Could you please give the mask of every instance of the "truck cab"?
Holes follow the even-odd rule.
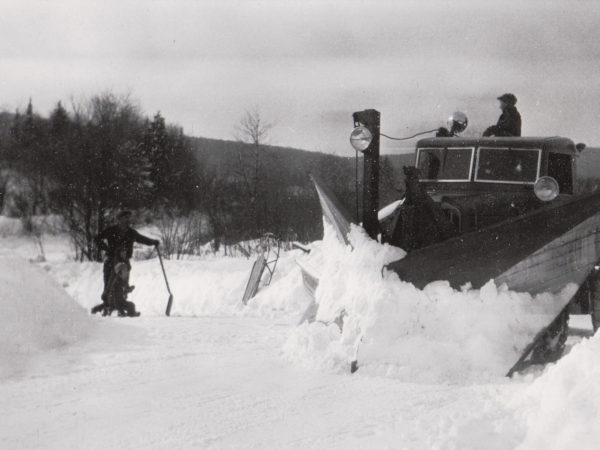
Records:
[[[579,150],[571,139],[560,137],[521,137],[469,138],[449,137],[420,139],[417,143],[415,165],[418,170],[420,186],[434,202],[438,204],[453,224],[457,233],[460,234],[489,226],[506,219],[524,214],[540,207],[555,199],[573,195],[575,191],[575,159]]]

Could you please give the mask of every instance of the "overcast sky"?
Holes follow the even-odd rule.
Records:
[[[154,1],[108,0],[93,2],[72,0],[43,2],[0,0],[0,109],[23,110],[31,96],[35,110],[46,117],[60,99],[67,106],[71,98],[82,99],[101,92],[130,93],[147,117],[159,110],[168,122],[180,124],[188,135],[233,140],[234,127],[246,110],[258,108],[265,120],[277,122],[269,137],[272,144],[350,155],[354,153],[348,143],[353,111],[374,108],[382,112],[382,132],[395,136],[406,136],[443,125],[454,109],[467,113],[470,123],[468,133],[478,133],[499,118],[497,97],[504,92],[515,93],[523,120],[523,135],[561,135],[592,145],[600,145],[600,1],[473,0],[365,1]],[[383,139],[384,152],[408,151],[411,142],[402,145]]]

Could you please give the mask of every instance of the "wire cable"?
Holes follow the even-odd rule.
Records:
[[[437,131],[440,129],[438,128],[430,130],[421,132],[411,136],[402,138],[397,138],[386,135],[380,132],[379,135],[387,138],[391,140],[399,140],[397,141],[408,140],[414,138],[421,135]]]
[[[358,151],[356,148],[355,165],[355,184],[356,206],[356,219],[359,223],[359,209],[358,190],[359,186],[358,177]],[[438,128],[430,130],[421,132],[411,136],[402,138],[397,138],[389,136],[380,132],[379,135],[391,140],[395,140],[399,141],[408,140],[416,137],[422,135],[437,131],[440,129]]]

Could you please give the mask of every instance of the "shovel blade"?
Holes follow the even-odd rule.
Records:
[[[170,316],[171,309],[173,301],[173,296],[171,293],[169,296],[167,305],[165,314],[167,315],[165,316]]]

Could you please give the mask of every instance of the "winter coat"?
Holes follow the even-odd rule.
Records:
[[[106,251],[108,258],[112,260],[117,258],[118,253],[120,249],[125,248],[127,260],[131,258],[133,253],[133,244],[136,242],[147,245],[157,245],[158,241],[142,235],[132,228],[128,227],[124,233],[117,224],[112,226],[108,227],[97,236],[96,241],[100,249]]]
[[[488,127],[483,134],[484,137],[493,136],[521,136],[521,117],[515,106],[507,105],[503,111],[496,125]]]

